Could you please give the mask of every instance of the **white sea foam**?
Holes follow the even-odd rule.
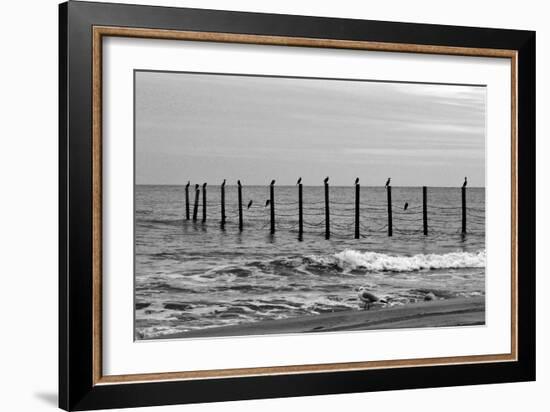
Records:
[[[443,254],[419,254],[412,256],[396,256],[373,252],[362,252],[351,249],[347,249],[330,257],[314,256],[308,257],[319,264],[335,264],[344,269],[362,269],[375,272],[383,271],[402,272],[436,269],[475,268],[481,268],[485,267],[486,257],[485,249],[474,253],[470,252],[455,252]]]

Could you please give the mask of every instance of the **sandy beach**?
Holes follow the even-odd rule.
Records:
[[[353,310],[285,319],[251,323],[222,327],[216,327],[173,334],[158,336],[153,339],[166,339],[210,337],[299,333],[349,331],[383,329],[414,328],[456,326],[483,325],[485,321],[485,296],[461,298],[424,302],[388,308],[372,308],[368,310]]]

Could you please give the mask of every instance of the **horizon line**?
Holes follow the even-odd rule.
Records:
[[[461,188],[463,185],[451,186],[441,186],[419,185],[391,185],[388,187],[401,188],[420,188],[424,186],[435,188]],[[181,186],[185,188],[186,184],[164,183],[135,183],[134,186]],[[242,184],[242,187],[269,187],[269,184]],[[278,185],[276,183],[274,187],[294,187],[299,186],[296,184],[282,184]],[[360,185],[361,187],[380,188],[387,187],[384,185]],[[329,182],[329,186],[334,187],[355,187],[355,184],[345,185],[337,185],[339,184],[331,185]],[[324,185],[308,185],[302,184],[302,187],[324,187]],[[211,184],[207,182],[207,187],[221,187],[221,184]],[[486,186],[478,186],[468,185],[467,188],[486,188]],[[226,184],[225,187],[238,187],[238,184]],[[203,183],[195,183],[191,182],[190,186],[197,184],[202,187]]]

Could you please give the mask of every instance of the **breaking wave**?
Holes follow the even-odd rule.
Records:
[[[351,249],[347,249],[328,257],[311,255],[307,257],[316,264],[325,265],[335,265],[343,269],[360,269],[371,272],[389,271],[390,272],[405,272],[427,270],[447,269],[470,268],[481,268],[485,267],[486,261],[486,256],[485,249],[474,253],[470,252],[455,252],[443,254],[419,254],[412,256],[395,256],[381,253],[371,252],[362,252]]]

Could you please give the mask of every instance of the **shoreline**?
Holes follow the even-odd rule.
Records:
[[[227,326],[215,327],[168,334],[142,339],[146,340],[158,340],[188,338],[228,337],[276,334],[287,334],[392,329],[443,327],[485,325],[485,295],[480,297],[460,298],[416,303],[407,305],[384,308],[373,308],[369,310],[351,310],[281,319]]]

